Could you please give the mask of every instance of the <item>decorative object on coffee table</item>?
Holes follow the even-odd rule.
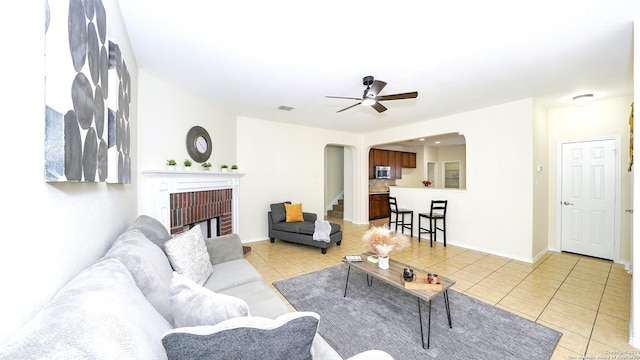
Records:
[[[382,269],[389,269],[389,255],[394,250],[401,250],[409,245],[409,238],[403,234],[394,232],[389,229],[386,224],[378,227],[375,226],[366,231],[363,236],[363,241],[368,244],[369,248],[377,254],[378,258],[378,266]]]

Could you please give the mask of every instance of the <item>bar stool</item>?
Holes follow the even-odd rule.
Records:
[[[411,238],[413,235],[413,210],[398,208],[397,201],[395,197],[389,197],[389,209],[390,213],[389,218],[389,229],[391,229],[391,224],[395,222],[395,228],[396,234],[398,231],[399,226],[403,233],[405,228],[410,230]],[[409,215],[409,220],[408,223],[405,219],[405,215]],[[395,213],[395,221],[391,221],[394,215]]]
[[[429,233],[430,237],[430,246],[433,247],[433,241],[437,241],[437,231],[440,230],[443,234],[443,243],[446,248],[446,222],[447,200],[431,200],[430,213],[418,213],[419,221],[419,229],[418,240],[421,241],[421,234],[425,233]],[[423,228],[421,224],[422,217],[429,221],[429,228]],[[438,220],[442,220],[442,227],[438,227]]]

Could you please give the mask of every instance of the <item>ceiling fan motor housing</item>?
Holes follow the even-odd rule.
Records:
[[[365,76],[363,79],[363,85],[368,86],[370,86],[374,81],[374,77],[372,76]]]

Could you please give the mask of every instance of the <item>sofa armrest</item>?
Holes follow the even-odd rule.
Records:
[[[210,259],[213,265],[229,261],[243,258],[244,255],[241,240],[237,234],[229,234],[205,239],[205,242]]]
[[[305,222],[315,222],[317,218],[317,216],[315,213],[311,213],[303,212],[303,217]]]

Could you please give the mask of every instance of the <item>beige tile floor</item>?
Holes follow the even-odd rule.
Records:
[[[622,265],[608,261],[574,254],[549,252],[533,264],[449,245],[445,248],[440,241],[431,248],[428,240],[420,242],[414,237],[409,248],[392,253],[393,258],[417,268],[422,268],[456,280],[455,290],[564,333],[551,359],[592,358],[611,355],[616,350],[640,357],[640,350],[628,344],[629,330],[631,278]],[[268,283],[296,276],[339,264],[345,255],[358,254],[368,250],[360,238],[370,225],[356,225],[340,219],[327,219],[343,226],[342,246],[329,248],[324,256],[319,249],[277,240],[273,244],[268,240],[249,243],[252,249],[246,257],[258,270]],[[387,221],[383,219],[374,221],[371,225],[381,225]]]

